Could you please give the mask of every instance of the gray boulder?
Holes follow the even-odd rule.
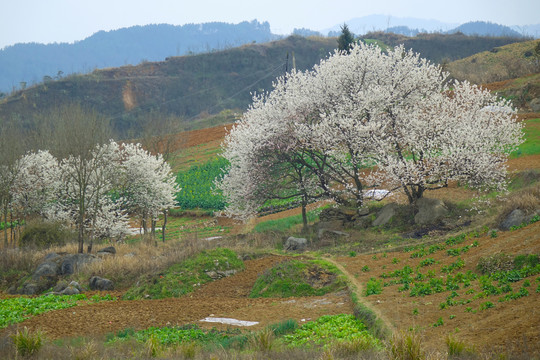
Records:
[[[414,220],[416,224],[423,225],[435,224],[436,223],[448,215],[448,210],[442,201],[438,199],[425,198],[421,198],[417,200],[416,204],[418,208],[418,212],[415,216]]]
[[[529,105],[532,111],[535,112],[540,112],[540,97],[538,97],[530,101]]]
[[[394,216],[395,216],[397,207],[398,207],[396,203],[391,203],[386,205],[378,212],[377,216],[373,222],[372,221],[372,226],[383,226],[389,223]]]
[[[318,230],[325,229],[342,229],[344,225],[344,220],[335,219],[333,220],[329,220],[321,221],[317,224],[317,228]]]
[[[60,257],[60,255],[54,252],[47,254],[44,259],[44,263],[46,261],[54,261]]]
[[[26,295],[35,295],[42,292],[45,289],[37,284],[38,283],[32,282],[26,282],[18,292],[19,294]]]
[[[80,290],[75,287],[71,285],[70,285],[64,289],[60,293],[60,295],[75,295],[80,293]]]
[[[304,238],[297,238],[290,236],[286,241],[283,248],[287,251],[303,251],[306,249],[307,245],[307,240]]]
[[[69,286],[68,282],[64,280],[61,280],[57,282],[57,283],[53,288],[53,293],[60,293]]]
[[[521,225],[523,223],[528,223],[532,220],[535,215],[540,215],[540,208],[534,212],[528,214],[520,209],[515,209],[500,223],[499,228],[501,230],[508,230],[512,227]]]
[[[116,250],[114,246],[110,246],[105,248],[104,248],[97,251],[97,255],[106,255],[111,254],[109,255],[114,255],[116,254]]]
[[[60,270],[59,275],[70,275],[74,273],[77,269],[83,266],[96,260],[96,256],[89,254],[83,254],[80,253],[76,254],[72,254],[64,256],[61,262],[60,266]]]
[[[349,234],[345,232],[337,230],[325,229],[319,229],[317,236],[320,246],[335,246],[343,241],[342,240],[349,237]]]
[[[57,276],[59,272],[59,265],[55,262],[51,261],[47,261],[38,265],[36,269],[32,275],[32,280],[38,280],[43,277],[46,276]]]
[[[89,284],[89,288],[92,290],[101,290],[99,291],[108,290],[114,290],[114,284],[111,280],[103,278],[96,276],[94,276],[90,278]]]

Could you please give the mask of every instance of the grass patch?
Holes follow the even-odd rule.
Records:
[[[317,260],[290,260],[278,264],[258,277],[252,289],[250,296],[251,298],[264,297],[319,296],[346,288],[346,283],[335,266],[323,261]]]
[[[315,321],[309,322],[303,325],[292,334],[283,336],[284,343],[292,347],[308,347],[316,345],[324,345],[354,341],[361,338],[365,344],[365,349],[375,349],[381,347],[381,343],[367,330],[365,325],[356,319],[354,315],[344,314],[338,315],[326,315],[321,317]]]
[[[258,223],[254,228],[254,232],[261,233],[261,232],[280,231],[286,231],[298,225],[303,223],[301,214],[275,220],[270,220]],[[307,218],[309,223],[313,222],[319,219],[319,215],[321,210],[320,208],[307,212]]]
[[[523,129],[525,141],[519,146],[519,148],[510,154],[510,158],[516,158],[521,156],[532,155],[540,154],[540,119],[531,119],[527,120]]]
[[[213,279],[210,275],[226,276],[234,271],[238,271],[244,269],[243,260],[239,260],[236,253],[228,249],[218,248],[213,250],[203,251],[193,258],[185,260],[177,264],[172,265],[162,273],[155,274],[146,279],[142,285],[131,287],[124,296],[124,299],[135,299],[148,298],[155,299],[173,297],[179,297],[191,292],[202,284],[212,281]]]

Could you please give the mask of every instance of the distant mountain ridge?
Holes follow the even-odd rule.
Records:
[[[447,33],[461,32],[467,35],[491,36],[528,37],[540,38],[540,24],[534,24],[522,26],[507,26],[484,21],[476,21],[468,22],[463,24],[442,22],[437,20],[415,18],[409,17],[396,17],[379,14],[353,18],[345,22],[354,34],[361,35],[371,32],[384,31],[409,36],[414,36],[420,33],[430,33],[434,32]],[[323,34],[327,34],[330,36],[337,36],[340,32],[340,27],[344,24],[338,24],[330,28],[319,30]]]
[[[469,22],[461,25],[447,32],[452,33],[460,32],[466,35],[495,36],[496,37],[504,36],[511,37],[523,37],[520,33],[507,26],[502,25],[489,22],[481,21],[477,21],[473,22]]]
[[[64,43],[47,45],[35,43],[18,44],[0,49],[0,92],[6,92],[45,80],[44,77],[57,78],[65,74],[80,73],[87,73],[95,69],[139,64],[143,61],[161,61],[167,57],[198,53],[235,47],[249,43],[270,41],[279,37],[271,33],[269,23],[254,21],[235,24],[217,22],[176,26],[166,24],[138,26],[109,31],[100,31],[85,39],[71,44]]]

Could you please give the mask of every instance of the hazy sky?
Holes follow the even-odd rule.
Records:
[[[216,21],[235,23],[256,19],[270,22],[272,32],[279,34],[290,34],[294,28],[308,28],[314,30],[322,30],[347,21],[353,18],[376,14],[399,17],[412,17],[437,20],[449,23],[462,23],[475,20],[490,21],[509,26],[540,23],[540,0],[404,0],[328,0],[268,0],[230,0],[226,1],[212,0],[0,0],[0,48],[20,42],[71,42],[83,39],[100,30],[110,30],[137,25],[164,23],[176,25]]]

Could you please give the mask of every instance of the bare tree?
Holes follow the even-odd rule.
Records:
[[[85,223],[93,220],[88,219],[89,207],[91,203],[96,203],[96,199],[102,190],[106,181],[102,169],[105,159],[99,159],[105,153],[96,147],[105,144],[111,136],[111,129],[108,121],[96,112],[84,108],[78,104],[72,104],[57,109],[48,114],[43,125],[45,132],[52,134],[48,139],[42,139],[42,146],[50,149],[52,154],[61,160],[61,168],[63,173],[64,193],[76,206],[77,218],[75,222],[78,232],[78,252],[83,253],[85,235]]]
[[[8,219],[13,220],[12,204],[14,192],[14,187],[20,168],[20,163],[19,159],[25,151],[21,130],[11,121],[0,122],[0,212],[2,220],[4,223],[4,246],[8,246],[9,241],[8,232]],[[12,241],[14,240],[13,231],[11,233]]]

